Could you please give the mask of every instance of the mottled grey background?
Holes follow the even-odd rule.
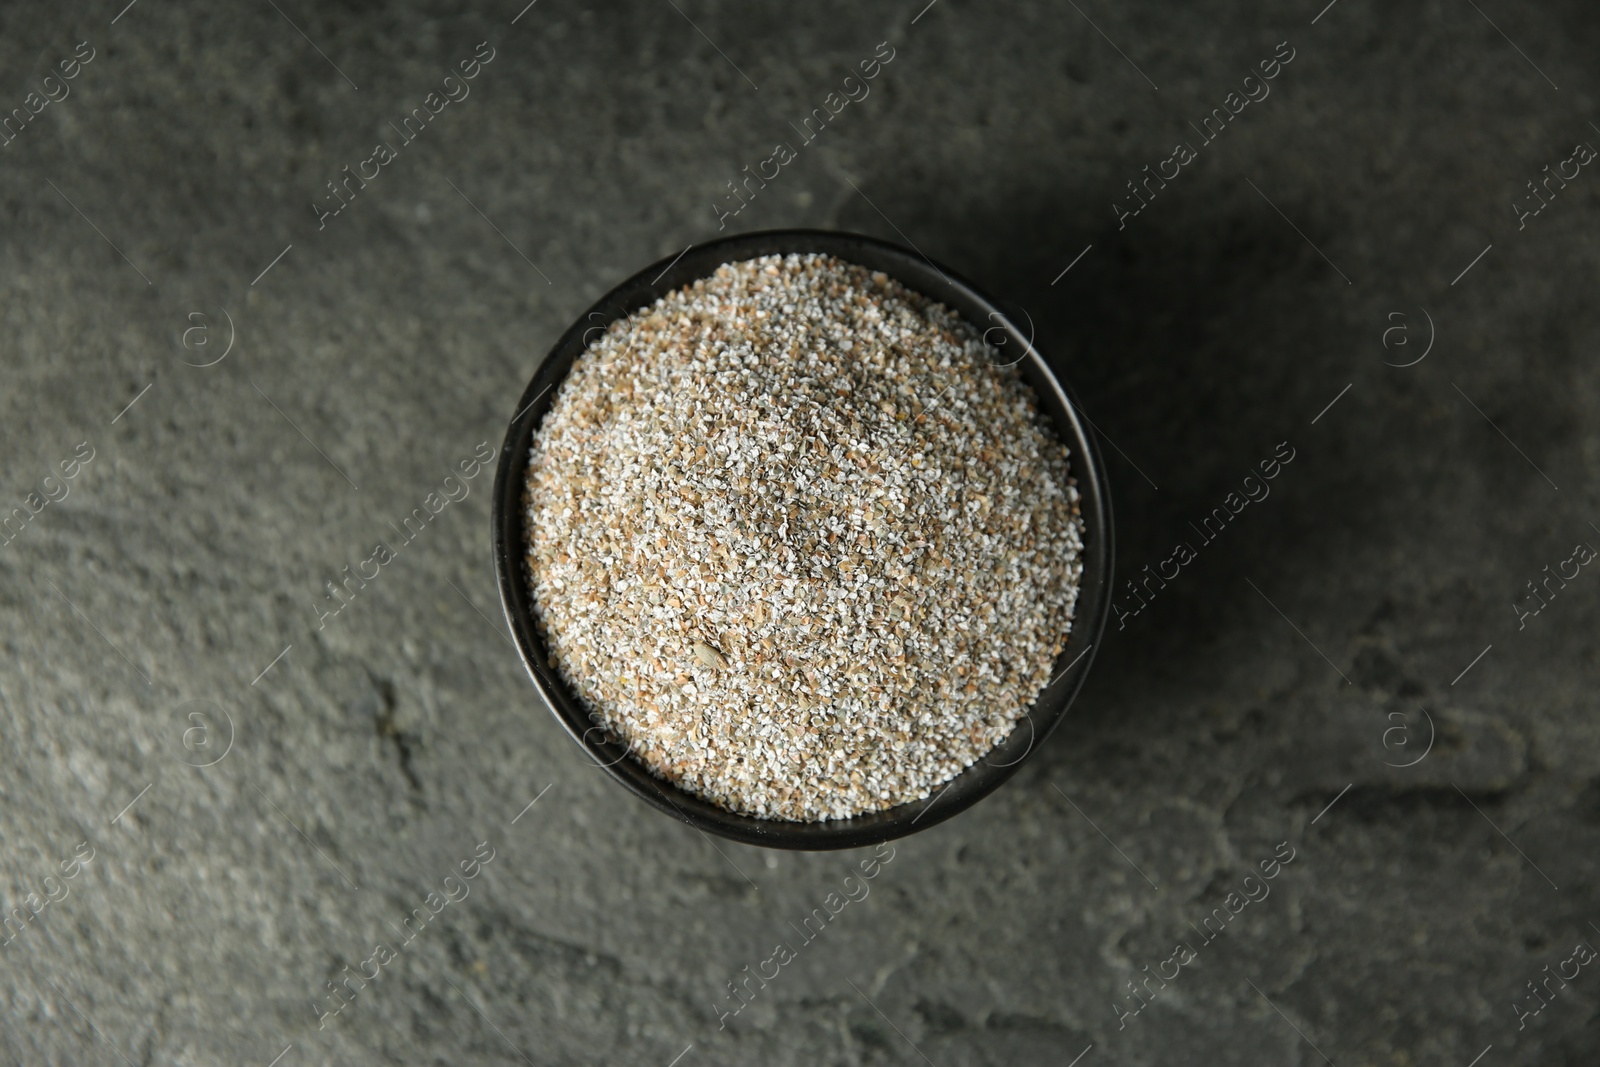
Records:
[[[1600,969],[1586,967],[1535,1016],[1527,985],[1599,935],[1598,575],[1586,569],[1519,630],[1514,602],[1597,528],[1600,175],[1588,166],[1520,231],[1513,200],[1596,130],[1596,12],[1584,2],[1236,3],[745,5],[697,0],[615,5],[444,3],[99,1],[0,8],[0,109],[9,114],[81,40],[96,56],[0,153],[0,500],[8,514],[84,441],[95,457],[0,553],[0,908],[31,918],[0,951],[1,1058],[15,1064],[652,1064],[1162,1064],[1579,1064],[1600,1053]],[[832,226],[909,242],[1027,312],[1109,445],[1124,577],[1156,565],[1282,441],[1296,458],[1144,611],[1111,628],[1072,718],[1005,788],[963,816],[901,842],[862,903],[852,904],[721,1032],[715,1008],[862,856],[777,854],[707,839],[636,802],[589,765],[542,707],[501,629],[488,551],[487,472],[319,633],[322,592],[484,441],[496,448],[521,388],[559,332],[626,274],[715,234],[717,198],[885,40],[897,51],[876,81],[728,227]],[[320,233],[311,204],[484,40],[497,52],[471,87]],[[1296,57],[1223,134],[1120,231],[1112,203],[1286,39]],[[320,1026],[312,1003],[484,840],[496,858],[347,1008]],[[1282,841],[1296,859],[1136,1017],[1125,984],[1158,963]],[[59,881],[81,841],[94,858]]]

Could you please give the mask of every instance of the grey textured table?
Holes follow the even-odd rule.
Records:
[[[214,5],[115,1],[0,9],[0,315],[3,319],[0,737],[0,1060],[20,1064],[1121,1064],[1582,1064],[1600,1053],[1600,974],[1576,945],[1598,945],[1597,578],[1574,546],[1599,543],[1598,176],[1578,144],[1600,145],[1592,3],[1226,3],[748,6],[690,0],[613,7],[273,2]],[[802,225],[862,231],[906,243],[968,275],[1028,318],[1104,437],[1120,524],[1118,610],[1072,718],[1004,789],[957,819],[894,844],[862,899],[799,931],[872,853],[776,854],[707,839],[632,799],[587,763],[538,701],[502,628],[487,551],[490,471],[445,482],[499,439],[519,391],[556,335],[623,275],[719,232]],[[412,537],[335,615],[327,591],[418,508]],[[727,183],[778,169],[735,216]],[[1286,452],[1270,483],[1246,478]],[[844,80],[879,54],[870,83]]]

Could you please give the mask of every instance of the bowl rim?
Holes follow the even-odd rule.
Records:
[[[597,766],[649,805],[706,833],[762,847],[815,851],[871,846],[926,829],[967,809],[1007,781],[1059,725],[1081,689],[1098,650],[1111,607],[1115,547],[1113,518],[1104,462],[1092,424],[1080,416],[1076,398],[1033,343],[1002,308],[960,276],[914,250],[865,235],[829,230],[778,229],[732,235],[708,241],[644,267],[602,296],[562,334],[536,368],[518,403],[501,445],[492,499],[492,551],[501,605],[526,671],[555,718]],[[1071,474],[1079,491],[1083,535],[1082,570],[1071,628],[1051,679],[1005,740],[923,799],[845,819],[807,822],[772,820],[728,811],[659,778],[628,756],[626,746],[589,715],[548,663],[547,649],[535,626],[532,592],[525,572],[524,477],[531,440],[590,335],[726,263],[770,255],[822,253],[889,275],[906,287],[950,308],[976,326],[992,321],[983,335],[999,348],[1013,345],[1024,354],[1015,361],[1037,396],[1039,414],[1068,448]],[[1028,723],[1026,747],[1022,748],[1022,722]]]

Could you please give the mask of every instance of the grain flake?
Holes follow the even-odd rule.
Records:
[[[593,716],[629,742],[632,755],[658,777],[733,811],[792,822],[839,819],[923,799],[1002,741],[1045,685],[1069,633],[1082,571],[1082,520],[1066,451],[1040,416],[1031,389],[958,314],[878,273],[822,255],[788,255],[732,263],[610,326],[575,362],[534,439],[527,474],[527,563],[538,625],[554,666]]]

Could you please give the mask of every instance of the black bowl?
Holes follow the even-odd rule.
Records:
[[[564,728],[610,776],[653,806],[705,832],[756,845],[801,850],[823,850],[871,845],[927,828],[971,806],[1006,780],[1059,723],[1084,681],[1109,613],[1113,570],[1113,525],[1103,462],[1093,433],[1076,413],[1073,400],[1032,343],[1000,308],[957,276],[912,251],[868,237],[835,232],[794,230],[758,232],[716,240],[644,269],[605,295],[559,339],[523,394],[503,442],[494,490],[492,545],[502,605],[526,667],[539,692]],[[1084,533],[1083,572],[1070,636],[1055,668],[1057,673],[1007,739],[926,799],[847,819],[804,823],[764,819],[730,812],[658,778],[629,756],[624,743],[595,722],[548,663],[548,652],[538,632],[525,560],[525,474],[532,437],[578,354],[611,323],[726,264],[767,254],[822,253],[890,275],[908,288],[941,302],[983,329],[1008,364],[1020,360],[1020,370],[1037,395],[1040,407],[1070,451],[1069,462],[1080,493]]]

